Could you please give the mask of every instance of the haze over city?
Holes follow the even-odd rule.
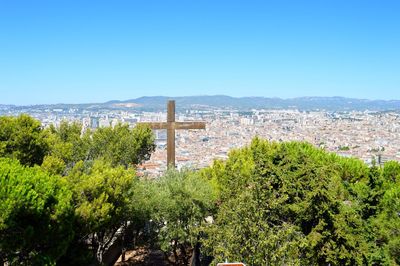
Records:
[[[290,98],[302,96],[339,96],[372,99],[400,99],[400,33],[399,1],[334,1],[112,1],[1,1],[0,6],[0,104],[87,103],[132,99],[142,96],[166,95],[171,96],[206,95],[256,96]]]

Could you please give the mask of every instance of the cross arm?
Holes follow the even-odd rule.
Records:
[[[148,126],[152,129],[154,130],[167,129],[169,128],[168,125],[173,128],[176,129],[205,129],[206,127],[206,123],[204,122],[193,122],[190,121],[186,122],[141,122],[140,124]]]
[[[175,129],[205,129],[206,127],[206,123],[204,122],[175,122]]]
[[[161,129],[167,129],[167,122],[142,122],[139,124],[147,126],[154,130]]]

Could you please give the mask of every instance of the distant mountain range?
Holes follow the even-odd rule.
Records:
[[[100,108],[123,109],[133,109],[153,111],[158,111],[165,110],[167,101],[171,99],[176,100],[176,107],[178,110],[189,109],[223,109],[232,108],[241,110],[260,109],[289,109],[312,110],[342,111],[349,110],[370,110],[375,111],[400,110],[400,100],[373,100],[359,99],[340,97],[303,97],[287,99],[259,97],[233,97],[222,95],[217,95],[213,96],[196,96],[174,97],[157,96],[143,97],[122,101],[115,100],[102,103],[80,104],[68,104],[38,105],[34,107],[39,108],[47,108],[51,106],[51,108],[84,108],[95,109]],[[10,105],[0,105],[0,108],[11,107]]]
[[[344,110],[374,110],[378,111],[391,110],[400,110],[400,100],[375,100],[357,99],[341,97],[303,97],[287,99],[258,97],[242,97],[238,98],[222,95],[216,95],[214,96],[197,96],[175,97],[153,96],[155,97],[144,97],[123,101],[111,101],[103,104],[113,106],[127,104],[136,104],[135,108],[156,109],[160,109],[165,110],[166,102],[170,99],[174,99],[176,102],[177,109],[201,108],[233,108],[241,110],[258,109],[278,109],[323,110],[339,111]]]

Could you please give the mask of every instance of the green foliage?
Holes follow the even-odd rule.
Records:
[[[188,265],[188,256],[187,251],[193,248],[198,241],[201,231],[201,225],[205,223],[205,218],[212,214],[215,204],[215,195],[211,186],[207,180],[203,179],[198,175],[187,170],[177,171],[171,170],[157,180],[152,181],[151,187],[152,207],[151,217],[153,229],[157,232],[157,241],[160,247],[168,256],[172,254],[175,256],[175,264],[177,264],[181,258],[183,264]],[[179,252],[181,255],[179,259],[177,255]]]
[[[70,188],[73,193],[73,200],[75,208],[75,213],[77,221],[76,227],[77,233],[81,239],[90,240],[92,246],[96,252],[95,256],[101,261],[104,252],[108,244],[112,242],[114,236],[118,229],[125,225],[130,219],[134,219],[130,207],[132,196],[132,191],[136,181],[134,170],[126,170],[121,166],[115,168],[108,162],[101,160],[96,160],[91,167],[85,167],[83,162],[77,163],[66,178]],[[86,239],[85,236],[91,236]]]
[[[360,181],[364,181],[368,180],[370,171],[368,166],[360,160],[358,159],[352,158],[348,158],[336,157],[332,163],[337,170],[339,171],[341,179],[347,183],[353,184],[358,182]]]
[[[249,265],[400,265],[400,162],[388,162],[382,167],[374,165],[369,167],[358,159],[339,157],[305,143],[293,142],[281,143],[269,142],[255,138],[248,147],[231,151],[226,161],[215,161],[213,166],[197,172],[172,170],[155,180],[138,179],[132,167],[149,158],[155,147],[153,134],[149,128],[141,125],[131,129],[126,124],[82,132],[82,124],[62,122],[59,128],[51,127],[43,131],[39,122],[26,115],[15,117],[0,117],[0,158],[0,171],[0,263],[48,265],[55,264],[88,265],[94,257],[100,262],[105,251],[116,235],[131,231],[137,236],[149,235],[154,237],[146,240],[161,248],[168,257],[175,256],[174,264],[188,264],[190,252],[202,244],[202,251],[212,255],[215,263],[227,260],[245,262]]]
[[[40,265],[52,263],[64,255],[60,263],[65,264],[72,261],[79,264],[87,264],[91,258],[95,257],[101,262],[104,252],[113,240],[118,230],[139,227],[143,228],[150,215],[149,204],[137,205],[136,202],[145,202],[140,197],[144,195],[140,188],[147,187],[136,179],[135,172],[131,167],[150,157],[150,153],[155,149],[154,136],[148,127],[140,126],[131,129],[126,125],[120,124],[113,128],[101,128],[95,131],[82,132],[82,124],[62,122],[58,128],[51,126],[47,130],[42,130],[39,122],[26,115],[18,117],[0,117],[0,156],[15,158],[27,165],[41,164],[40,169],[17,167],[15,162],[9,166],[19,174],[12,175],[13,179],[9,179],[6,167],[0,190],[1,231],[0,260],[5,257],[9,260],[35,264],[36,259]],[[49,248],[49,240],[58,242]],[[90,256],[85,250],[93,250]],[[14,188],[7,182],[14,182]],[[69,204],[73,202],[74,212]],[[69,216],[63,212],[69,210]],[[64,215],[65,222],[59,216]],[[59,199],[63,195],[63,200]]]
[[[76,162],[86,160],[88,156],[88,152],[91,142],[89,131],[82,134],[82,126],[79,122],[70,123],[63,121],[58,128],[51,126],[46,131],[46,140],[50,148],[50,158],[44,158],[47,159],[45,167],[48,170],[57,172],[60,171],[65,175],[65,170],[73,167]],[[64,162],[64,167],[61,167],[60,160]],[[50,167],[55,167],[54,171]]]
[[[374,212],[369,219],[370,223],[372,243],[372,248],[373,252],[370,256],[371,263],[385,265],[400,265],[400,184],[399,180],[400,172],[400,164],[397,162],[386,162],[381,172],[381,175],[377,178],[379,182],[374,182],[369,192],[375,200],[372,205]]]
[[[68,189],[66,183],[57,177],[49,175],[38,168],[26,168],[22,166],[15,160],[0,158],[0,258],[2,257],[12,264],[34,264],[41,265],[54,263],[60,256],[64,254],[73,236],[73,210],[71,202],[72,194]]]
[[[147,127],[139,125],[132,129],[126,124],[119,124],[114,127],[102,127],[92,132],[90,131],[82,132],[82,125],[79,123],[74,123],[62,122],[59,128],[51,127],[46,131],[47,135],[47,141],[51,147],[50,156],[58,159],[47,158],[44,168],[50,171],[59,173],[60,171],[65,175],[78,161],[92,161],[101,158],[109,162],[114,166],[122,165],[126,168],[140,163],[145,160],[149,160],[151,152],[155,150],[154,140],[154,136],[151,130]],[[65,165],[64,169],[57,159],[62,160]]]
[[[270,264],[277,265],[291,264],[312,265],[317,264],[350,265],[367,263],[368,247],[364,223],[361,216],[358,199],[346,190],[345,183],[351,180],[362,180],[369,170],[353,161],[344,163],[344,159],[315,148],[311,144],[299,143],[271,143],[255,138],[249,147],[231,152],[228,160],[224,164],[218,163],[210,169],[204,171],[205,175],[212,179],[216,179],[220,193],[220,206],[213,225],[208,228],[209,237],[205,242],[217,260],[243,260],[251,265],[261,265]],[[349,169],[362,169],[362,174],[358,173],[352,174]]]
[[[24,165],[31,166],[41,164],[48,148],[41,126],[40,122],[24,114],[17,117],[0,117],[0,157],[7,157],[17,159]]]
[[[87,170],[82,162],[77,163],[68,176],[66,177],[73,193],[75,212],[86,232],[97,232],[103,229],[119,227],[129,216],[129,212],[127,207],[130,201],[130,194],[135,181],[135,172],[132,170],[126,170],[121,167],[114,168],[105,161],[99,160],[94,162],[93,167]]]
[[[284,222],[278,225],[272,224],[267,218],[269,213],[258,206],[259,202],[250,191],[244,193],[240,193],[230,200],[221,205],[218,212],[215,224],[205,226],[205,230],[209,237],[202,240],[205,246],[212,252],[215,262],[221,262],[227,259],[230,261],[242,261],[249,265],[300,265],[300,246],[304,245],[304,237],[296,226]],[[278,205],[280,203],[273,203]]]
[[[337,149],[340,151],[349,151],[350,149],[350,147],[346,146],[341,146]]]
[[[391,184],[400,184],[400,163],[396,161],[389,161],[384,164],[383,173],[382,172],[383,178],[385,183],[390,185]]]
[[[66,169],[66,165],[64,161],[61,159],[55,156],[45,156],[43,162],[41,166],[42,169],[53,175],[64,175]]]
[[[117,124],[114,128],[110,127],[100,128],[93,132],[92,138],[92,142],[89,153],[89,158],[93,159],[98,158],[103,158],[113,164],[111,165],[122,165],[127,168],[127,167],[141,163],[141,162],[150,158],[150,154],[155,150],[154,136],[150,128],[143,125],[138,125],[130,130],[127,124]]]

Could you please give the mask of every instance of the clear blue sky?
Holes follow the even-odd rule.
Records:
[[[340,96],[375,99],[400,99],[400,1],[370,0],[269,1],[199,0],[172,1],[166,0],[93,1],[31,0],[0,0],[0,103],[7,104],[69,103],[100,102],[116,99],[129,99],[143,96],[162,95],[171,96],[224,94],[234,96],[259,96],[288,98],[302,96]]]

